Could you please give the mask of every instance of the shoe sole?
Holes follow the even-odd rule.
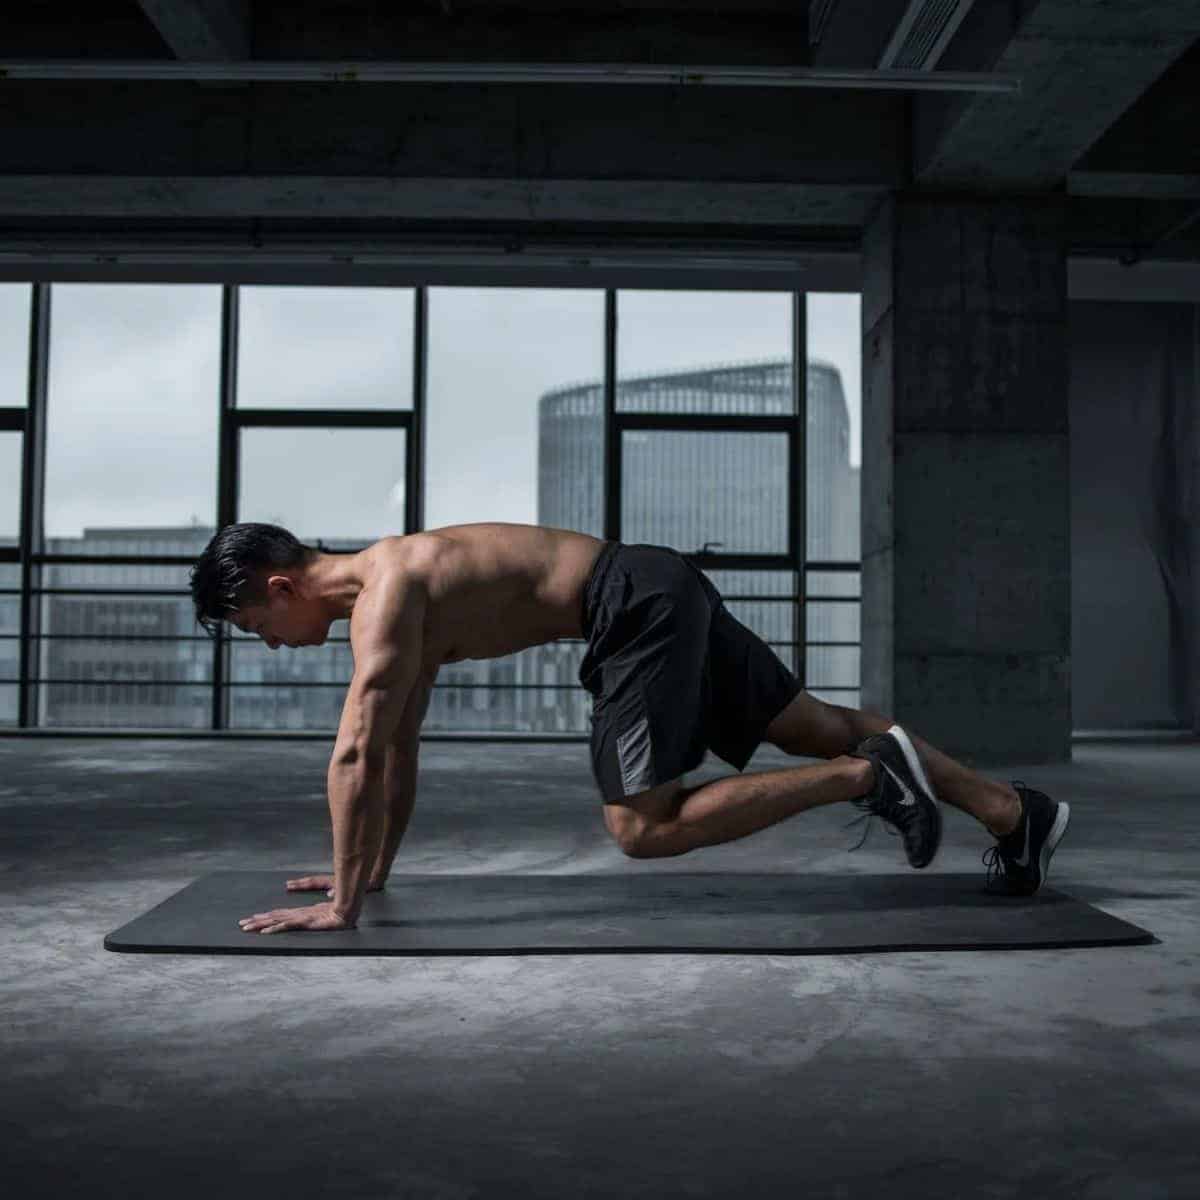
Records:
[[[1070,805],[1065,801],[1059,801],[1054,822],[1041,849],[1039,857],[1039,866],[1040,874],[1039,887],[1044,884],[1048,874],[1049,861],[1057,846],[1065,834],[1070,818]]]
[[[917,869],[923,869],[932,864],[940,849],[942,837],[942,816],[937,794],[929,782],[915,748],[905,731],[898,725],[893,725],[887,732],[899,744],[910,771],[928,796],[932,798],[936,823],[935,848],[934,853],[927,862]]]

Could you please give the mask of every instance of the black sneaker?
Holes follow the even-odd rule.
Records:
[[[988,880],[984,889],[991,894],[1029,896],[1036,892],[1046,878],[1050,859],[1066,831],[1070,818],[1069,804],[1065,801],[1055,801],[1042,792],[1027,788],[1023,782],[1012,781],[1022,801],[1021,817],[1013,831],[997,838],[996,845],[983,853],[983,860],[988,866]]]
[[[942,820],[939,803],[911,740],[899,725],[893,725],[886,733],[873,735],[858,744],[849,756],[866,759],[874,764],[876,780],[872,793],[851,802],[868,814],[845,827],[865,820],[867,824],[862,839],[852,850],[857,850],[866,840],[871,828],[870,818],[877,815],[902,835],[906,855],[911,867],[926,868],[936,855],[942,837]]]

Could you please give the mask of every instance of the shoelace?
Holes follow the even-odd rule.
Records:
[[[997,844],[982,853],[982,861],[988,866],[987,882],[988,886],[1002,878],[1007,880],[1007,871],[1000,847]]]
[[[996,843],[982,854],[982,861],[988,866],[987,884],[991,885],[995,881],[1002,879],[1007,883],[1007,861],[998,839]],[[1028,790],[1023,781],[1012,781],[1014,787]]]
[[[867,807],[865,799],[855,799],[851,802],[857,807],[865,809],[864,815],[844,824],[843,828],[849,828],[854,825],[865,824],[863,836],[855,846],[848,848],[846,852],[852,852],[858,850],[865,843],[872,827],[872,818],[878,815]],[[900,832],[885,822],[884,827],[891,836],[900,836]]]

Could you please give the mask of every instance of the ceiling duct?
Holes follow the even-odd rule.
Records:
[[[911,0],[879,62],[879,67],[885,69],[932,70],[973,5],[974,0]]]

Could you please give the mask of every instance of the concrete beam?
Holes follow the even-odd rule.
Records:
[[[1075,166],[1075,171],[1110,173],[1134,173],[1147,176],[1194,175],[1200,174],[1200,75],[1200,44],[1199,40],[1193,48],[1179,58],[1132,107],[1124,113]]]
[[[1069,298],[1073,300],[1094,300],[1134,302],[1200,303],[1200,263],[1175,261],[1140,262],[1132,265],[1127,265],[1115,259],[1077,259],[1068,264]]]
[[[171,83],[10,83],[0,83],[0,145],[4,146],[2,170],[15,175],[343,177],[474,180],[626,180],[635,186],[656,181],[901,187],[907,180],[905,103],[886,91],[846,93],[784,89],[499,85],[372,84],[359,86],[286,84],[254,85],[230,90]]]
[[[0,235],[0,282],[204,282],[347,286],[596,287],[715,290],[858,292],[861,272],[856,249],[815,249],[798,241],[754,239],[697,240],[684,231],[619,243],[603,234],[550,241],[458,232],[455,236],[390,238],[329,232],[289,240],[253,238],[248,227],[216,235],[209,229],[190,239],[186,233],[127,235],[98,233],[67,236],[58,232],[38,238]]]
[[[1067,193],[1072,196],[1132,199],[1200,199],[1200,175],[1109,171],[1073,171],[1067,175]]]
[[[248,0],[139,0],[140,5],[177,58],[184,61],[236,60],[249,58],[251,50],[250,8]]]
[[[1021,95],[959,98],[922,97],[914,102],[914,178],[920,185],[987,190],[1042,190],[1054,188],[1106,130],[1200,37],[1200,6],[1193,0],[1143,0],[1115,5],[1108,0],[1029,0],[1022,14],[1017,6],[977,5],[942,61],[947,69],[986,69],[1022,77]]]
[[[202,219],[272,218],[431,221],[650,223],[747,226],[762,225],[857,229],[886,193],[886,186],[567,179],[536,180],[492,178],[383,178],[332,176],[91,176],[87,175],[0,175],[0,219],[31,220],[47,218]]]

